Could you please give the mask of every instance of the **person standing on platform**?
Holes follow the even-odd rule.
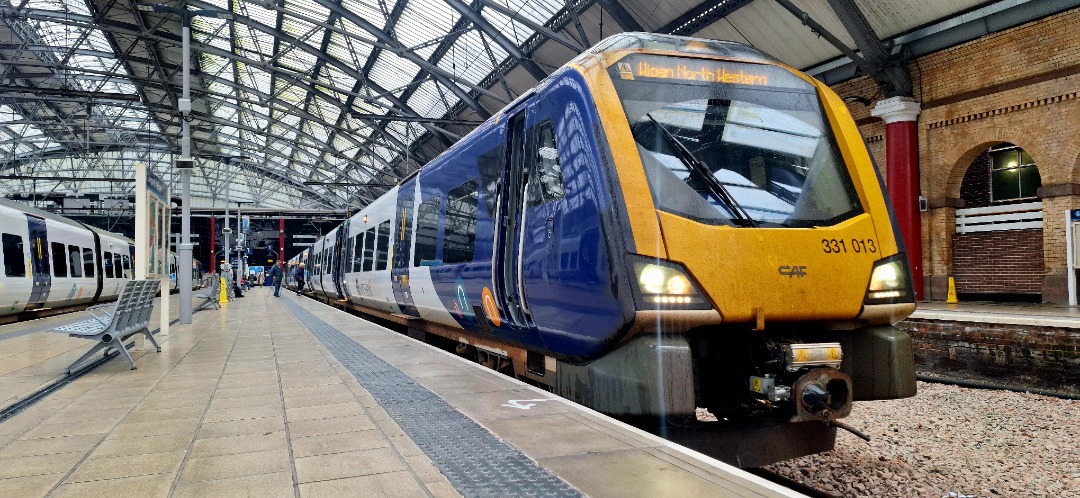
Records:
[[[269,275],[270,279],[274,284],[274,296],[279,297],[281,283],[283,272],[281,265],[283,263],[279,262],[275,263],[270,271]]]
[[[297,265],[293,273],[293,277],[296,282],[297,290],[296,292],[298,296],[302,293],[305,282],[305,276],[304,263],[299,263],[301,264]]]

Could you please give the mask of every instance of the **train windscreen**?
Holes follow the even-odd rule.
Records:
[[[778,66],[641,54],[631,54],[612,66],[608,72],[625,109],[657,208],[707,224],[772,227],[804,227],[832,225],[861,213],[862,207],[822,109],[815,86]]]

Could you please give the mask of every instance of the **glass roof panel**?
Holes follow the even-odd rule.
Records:
[[[520,46],[535,32],[532,29],[525,25],[514,21],[501,13],[491,9],[486,9],[481,13],[489,22],[496,29]],[[546,20],[536,21],[540,24],[544,24]]]
[[[278,53],[277,62],[280,66],[291,69],[296,72],[307,75],[311,73],[314,68],[317,58],[316,56],[299,47],[292,46],[288,47],[282,46]]]
[[[367,20],[376,26],[381,27],[385,26],[386,17],[379,6],[379,0],[342,0],[341,5],[346,9],[358,15],[362,18]]]
[[[425,48],[416,52],[427,59],[435,49],[440,39],[450,32],[454,25],[461,16],[458,12],[443,0],[407,0],[408,2],[395,28],[394,32],[398,40],[406,47],[413,48],[423,43],[430,44]]]
[[[493,67],[484,47],[478,31],[473,30],[462,35],[452,48],[438,64],[441,68],[448,72],[475,84],[481,80],[492,71]],[[489,41],[489,45],[497,61],[505,59],[507,55],[498,44]]]
[[[326,7],[318,2],[311,0],[284,0],[284,9],[291,12],[298,12],[310,17],[318,19],[328,19],[330,10]]]
[[[357,82],[355,78],[346,74],[335,66],[329,65],[325,65],[323,68],[323,75],[319,78],[326,81],[331,85],[341,90],[348,91],[352,91]]]
[[[357,69],[362,68],[371,52],[371,45],[350,39],[344,34],[335,32],[332,35],[326,51],[331,57],[343,62],[348,66],[353,67]],[[341,21],[340,25],[346,24]]]
[[[422,83],[418,89],[413,93],[408,102],[409,107],[422,116],[433,117],[440,117],[444,115],[448,109],[444,104],[438,93],[437,84],[430,80]]]
[[[375,82],[388,91],[395,94],[399,94],[403,87],[412,80],[419,71],[419,67],[409,61],[402,59],[395,55],[384,51],[380,55],[373,66],[369,76],[371,80]]]
[[[237,0],[237,14],[241,16],[246,16],[255,21],[263,25],[270,27],[276,26],[277,20],[279,13],[273,10],[267,9],[258,3],[245,0]]]

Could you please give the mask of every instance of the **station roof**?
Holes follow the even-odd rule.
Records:
[[[904,57],[903,45],[937,35],[936,46],[965,41],[955,28],[986,20],[1012,13],[996,29],[1078,4],[1077,0],[708,0],[199,0],[142,6],[129,0],[0,0],[0,196],[15,197],[55,193],[128,197],[135,163],[145,164],[170,183],[178,197],[180,174],[173,174],[172,162],[181,152],[182,26],[189,19],[191,31],[191,149],[196,163],[192,185],[195,207],[223,206],[226,200],[251,202],[258,208],[353,210],[367,204],[577,54],[607,36],[624,31],[660,32],[749,43],[789,64],[828,79],[850,78],[860,71],[850,59],[859,48],[859,36],[883,41],[892,58]]]

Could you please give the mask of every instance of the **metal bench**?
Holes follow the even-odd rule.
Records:
[[[143,332],[159,353],[161,349],[148,328],[154,304],[154,299],[158,294],[160,280],[127,281],[124,288],[116,303],[94,306],[86,309],[93,318],[53,329],[73,336],[97,341],[93,347],[67,368],[69,374],[78,366],[100,350],[106,349],[105,354],[109,353],[108,348],[116,349],[131,363],[131,369],[136,369],[136,365],[124,345],[124,340]]]
[[[193,311],[198,311],[211,305],[213,305],[217,310],[221,308],[219,303],[220,291],[220,278],[211,278],[212,283],[207,287],[203,288],[201,292],[194,296],[203,300]]]

